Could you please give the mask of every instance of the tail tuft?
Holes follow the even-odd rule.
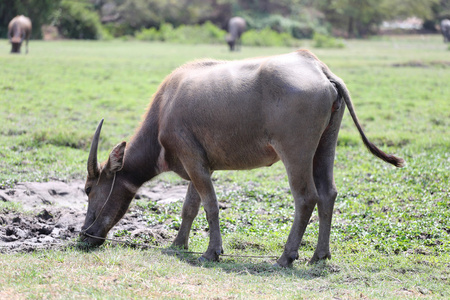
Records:
[[[387,159],[385,161],[393,165],[398,168],[402,168],[406,166],[406,163],[403,158],[395,157],[397,156],[387,154]],[[381,159],[385,160],[382,158],[381,158]]]
[[[398,158],[396,157],[398,161],[397,162],[395,165],[396,167],[401,168],[406,167],[406,163],[404,159],[402,158]]]
[[[367,139],[367,137],[363,134],[361,134],[362,139],[365,145],[370,152],[374,155],[382,160],[395,166],[395,167],[402,168],[406,166],[406,163],[404,159],[390,154],[387,154],[381,150]]]

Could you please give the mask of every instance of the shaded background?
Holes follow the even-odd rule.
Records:
[[[410,29],[423,32],[438,32],[439,20],[450,17],[450,0],[281,0],[140,0],[0,0],[0,37],[6,37],[8,23],[16,15],[23,14],[31,18],[33,25],[32,39],[42,39],[41,25],[50,25],[57,29],[53,34],[55,38],[90,39],[103,39],[127,36],[134,36],[136,32],[151,28],[159,29],[162,24],[169,24],[173,26],[203,24],[208,21],[221,29],[225,29],[229,18],[236,15],[245,17],[249,29],[261,30],[267,27],[277,32],[290,34],[295,38],[311,38],[315,32],[348,38],[355,37],[359,38],[379,34],[383,21],[402,20],[413,16],[419,19]],[[401,31],[397,26],[394,30]]]

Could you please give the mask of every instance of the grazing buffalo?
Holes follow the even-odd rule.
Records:
[[[349,93],[343,81],[329,70],[327,66],[307,50],[300,50],[289,54],[238,61],[205,60],[192,62],[178,68],[165,79],[155,94],[142,123],[129,143],[121,142],[113,148],[107,161],[101,164],[97,163],[97,151],[103,119],[99,125],[94,135],[87,163],[88,172],[85,190],[89,200],[86,218],[80,234],[81,240],[91,245],[101,245],[109,230],[123,217],[136,193],[143,184],[162,172],[173,171],[190,182],[182,210],[182,222],[173,246],[187,248],[192,223],[202,203],[205,210],[210,232],[209,247],[199,260],[216,261],[223,252],[219,221],[219,208],[211,177],[215,170],[242,170],[270,166],[281,159],[285,166],[295,204],[294,221],[282,255],[277,261],[280,266],[289,267],[298,256],[298,249],[314,208],[318,206],[320,226],[317,246],[311,262],[331,257],[329,243],[333,208],[337,193],[333,175],[333,168],[338,134],[346,105],[366,147],[377,157],[398,167],[403,167],[403,159],[385,153],[368,140],[357,118]]]
[[[21,15],[12,19],[8,26],[8,36],[9,40],[12,44],[11,53],[20,53],[20,49],[23,41],[26,40],[26,53],[28,53],[28,42],[31,34],[32,24],[29,18]]]
[[[226,37],[226,40],[230,48],[230,52],[236,50],[235,45],[240,46],[241,40],[240,38],[243,33],[246,29],[246,22],[243,18],[239,17],[234,17],[229,20],[228,25],[228,33]]]
[[[442,20],[440,25],[442,36],[443,34],[444,42],[450,42],[450,20],[448,19],[443,19],[445,20]]]

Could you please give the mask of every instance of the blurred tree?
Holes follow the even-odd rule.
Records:
[[[386,18],[396,19],[397,18],[406,18],[412,16],[418,17],[424,20],[423,28],[429,31],[436,31],[436,24],[439,23],[439,17],[437,11],[441,11],[441,8],[445,6],[445,2],[450,3],[450,0],[389,0],[384,0],[384,4],[386,13]]]
[[[0,0],[0,37],[5,38],[7,37],[7,27],[12,18],[18,15],[25,15],[31,19],[33,28],[32,33],[32,38],[41,38],[41,26],[50,23],[52,12],[59,6],[60,0],[23,0],[19,1],[15,0]]]
[[[440,0],[382,0],[381,4],[385,18],[389,18],[393,19],[398,18],[405,18],[414,16],[423,19],[429,19],[433,18],[433,7],[440,4]]]
[[[332,25],[335,30],[342,31],[349,37],[360,37],[377,32],[378,25],[384,20],[389,20],[397,18],[404,18],[414,16],[424,19],[430,18],[433,14],[433,6],[440,2],[438,0],[317,0],[316,7],[325,14],[326,18]]]
[[[79,39],[98,39],[102,37],[102,27],[99,16],[95,11],[92,3],[87,0],[79,0],[75,1],[71,0],[61,0],[59,7],[53,12],[53,24],[57,27],[60,34],[66,38]]]
[[[441,0],[440,2],[435,4],[433,7],[433,11],[435,19],[441,20],[444,19],[450,19],[450,0]]]
[[[432,11],[432,16],[425,19],[423,26],[424,29],[431,31],[437,31],[437,25],[440,26],[440,21],[444,19],[450,19],[450,0],[440,0],[433,4],[431,9]]]
[[[374,26],[380,23],[383,19],[383,14],[380,0],[319,0],[316,5],[318,5],[318,9],[322,11],[325,15],[327,20],[332,24],[333,32],[335,33],[339,33],[348,37],[360,37],[371,33],[375,30]]]
[[[203,2],[199,0],[184,0],[180,1],[172,0],[90,0],[95,2],[95,6],[98,10],[101,16],[101,20],[112,35],[116,36],[127,35],[132,35],[134,32],[143,28],[158,27],[163,23],[170,23],[175,25],[186,24],[193,24],[198,23],[202,20],[198,16],[202,14],[201,7],[195,5],[195,2]],[[205,6],[202,10],[211,9],[211,6]]]
[[[217,24],[222,25],[219,20],[224,14],[228,19],[231,15],[231,2],[224,0],[101,0],[94,0],[99,7],[102,15],[102,21],[107,22],[112,19],[115,22],[121,24],[126,24],[134,30],[143,28],[156,27],[163,23],[170,23],[176,26],[183,24],[194,24],[203,23],[209,20]],[[110,16],[116,16],[114,19]]]
[[[266,23],[265,19],[260,22],[256,19],[264,19],[277,14],[277,19],[283,18],[287,20],[292,17],[294,21],[299,21],[304,15],[304,7],[313,8],[314,0],[199,0],[90,0],[101,13],[103,23],[112,22],[119,24],[127,24],[134,30],[143,28],[158,27],[162,22],[170,23],[176,26],[183,24],[201,24],[207,21],[210,21],[225,30],[227,23],[232,16],[249,16],[253,19],[256,28],[260,28],[260,24]]]
[[[450,19],[450,0],[440,0],[439,2],[434,4],[432,8],[433,13],[433,17],[428,19],[427,19],[429,23],[435,25],[444,19]]]

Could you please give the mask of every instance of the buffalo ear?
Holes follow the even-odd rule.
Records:
[[[112,150],[109,156],[109,158],[106,165],[106,171],[109,172],[117,172],[119,171],[123,168],[123,164],[124,154],[126,146],[126,142],[122,142],[115,146]]]

